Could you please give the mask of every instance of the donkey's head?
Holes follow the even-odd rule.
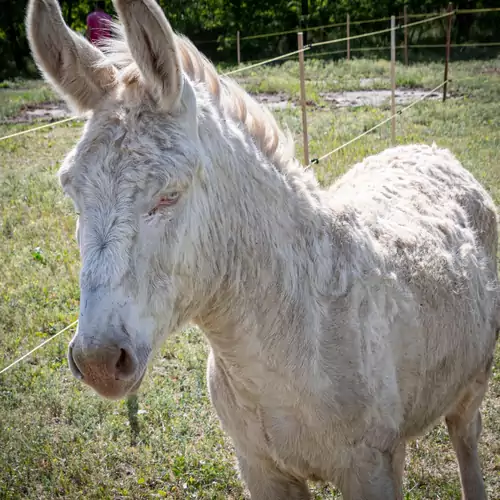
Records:
[[[152,0],[115,0],[115,6],[123,27],[129,51],[135,62],[134,69],[117,67],[102,52],[65,26],[57,0],[30,0],[27,21],[30,45],[39,68],[57,90],[73,107],[91,114],[81,139],[66,159],[60,173],[61,186],[74,202],[79,218],[77,237],[82,260],[80,313],[78,330],[69,347],[69,363],[73,373],[106,398],[120,398],[139,387],[152,349],[163,336],[177,329],[196,312],[196,286],[193,275],[199,283],[208,280],[207,271],[199,266],[199,254],[207,252],[203,226],[209,214],[204,174],[208,164],[198,133],[198,106],[194,86],[183,73],[173,31],[159,6]]]

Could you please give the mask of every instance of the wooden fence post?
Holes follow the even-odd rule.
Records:
[[[347,59],[349,62],[350,58],[350,16],[351,15],[347,14],[346,21],[346,27],[347,47]]]
[[[238,29],[237,34],[237,62],[239,66],[241,63],[240,43],[240,32]]]
[[[452,16],[453,8],[453,4],[450,2],[448,6],[448,13],[449,13],[447,26],[446,43],[446,49],[445,64],[444,75],[443,98],[443,102],[446,101],[447,93],[447,85],[449,64],[451,45],[451,34],[452,22],[453,14]]]
[[[391,124],[391,139],[392,145],[396,145],[396,105],[395,101],[396,79],[395,75],[396,53],[396,19],[394,15],[391,18],[391,113],[392,117]]]
[[[305,79],[304,60],[304,56],[303,33],[299,31],[298,36],[299,62],[300,82],[300,96],[302,112],[303,138],[304,158],[305,166],[309,165],[309,157],[308,136],[307,121],[306,100]]]
[[[407,5],[405,5],[404,8],[404,56],[405,64],[407,67],[409,63],[408,56],[408,18]]]

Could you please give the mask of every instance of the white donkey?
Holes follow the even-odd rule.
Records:
[[[80,326],[68,349],[72,373],[106,398],[121,398],[138,389],[154,349],[170,334],[192,321],[202,328],[212,348],[207,366],[210,395],[223,426],[234,442],[242,476],[254,500],[308,499],[307,479],[334,482],[347,499],[401,499],[405,443],[445,417],[460,469],[464,499],[477,500],[486,496],[476,447],[481,427],[479,409],[490,375],[499,320],[496,264],[497,216],[491,197],[448,151],[421,145],[392,148],[355,166],[328,190],[320,189],[312,172],[303,169],[293,155],[293,148],[272,117],[233,82],[218,76],[213,66],[186,40],[175,35],[155,0],[114,0],[124,34],[105,55],[66,27],[56,0],[30,0],[27,21],[29,39],[37,64],[59,92],[79,110],[92,112],[82,137],[59,171],[62,188],[73,200],[80,215],[77,232],[82,261]]]

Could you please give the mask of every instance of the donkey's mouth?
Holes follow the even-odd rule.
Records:
[[[70,361],[70,367],[73,374],[76,378],[94,390],[99,396],[112,400],[118,400],[137,393],[142,383],[147,371],[147,366],[145,366],[140,375],[135,379],[125,381],[112,377],[103,377],[101,373],[97,377],[95,373],[88,373],[85,375],[81,372],[73,361]]]
[[[142,383],[148,368],[145,366],[138,378],[134,380],[124,381],[116,379],[110,380],[103,379],[95,380],[85,376],[82,380],[85,384],[89,386],[100,396],[110,400],[118,400],[123,399],[131,395],[136,395]]]

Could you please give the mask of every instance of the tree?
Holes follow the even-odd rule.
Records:
[[[348,12],[352,21],[378,18],[402,14],[405,2],[409,13],[422,13],[439,12],[448,6],[447,0],[363,0],[249,0],[159,0],[173,27],[193,40],[207,56],[215,60],[235,61],[235,38],[238,29],[243,37],[274,32],[335,23],[344,23]],[[0,0],[0,77],[23,75],[35,67],[30,62],[29,48],[26,40],[24,22],[26,0]],[[453,33],[454,40],[458,42],[482,40],[494,41],[497,25],[500,18],[500,15],[461,15],[456,18]],[[243,60],[259,59],[296,49],[296,35],[292,33],[281,37],[261,37],[243,41],[241,47]],[[78,32],[84,33],[87,15],[93,10],[94,0],[60,0],[62,11],[67,23]],[[453,6],[467,9],[495,7],[499,0],[456,0]],[[442,42],[442,33],[438,30],[434,33],[424,24],[419,28],[429,41]],[[380,29],[380,24],[352,25],[351,34]],[[341,30],[326,32],[313,31],[308,33],[309,39],[339,35]],[[112,0],[106,0],[106,11],[115,16]],[[388,42],[384,37],[380,37],[379,44]]]

